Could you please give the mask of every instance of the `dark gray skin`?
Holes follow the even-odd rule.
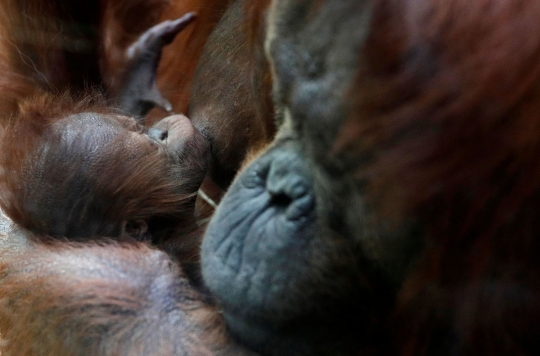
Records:
[[[384,320],[401,282],[417,256],[420,235],[410,226],[403,226],[391,232],[376,222],[370,207],[365,201],[362,183],[354,176],[355,172],[346,155],[330,155],[341,123],[347,116],[350,104],[346,98],[347,90],[354,79],[363,42],[367,34],[370,11],[367,1],[326,1],[318,7],[308,0],[280,0],[274,2],[269,21],[267,48],[274,76],[274,95],[279,131],[273,145],[240,174],[224,197],[205,234],[202,246],[202,272],[206,284],[222,305],[225,317],[234,335],[251,348],[266,355],[339,355],[376,349],[385,355],[391,347],[385,332]]]

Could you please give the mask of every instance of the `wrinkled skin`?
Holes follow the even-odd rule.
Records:
[[[366,2],[325,1],[318,8],[307,1],[281,1],[273,2],[268,30],[267,49],[273,72],[275,105],[278,109],[278,134],[272,145],[242,171],[224,197],[206,232],[202,246],[202,266],[204,280],[223,307],[225,317],[232,331],[240,340],[256,350],[268,355],[339,354],[375,347],[385,350],[385,334],[382,321],[404,276],[414,261],[419,247],[419,235],[408,223],[395,230],[388,230],[374,218],[372,209],[364,197],[363,185],[354,176],[354,166],[348,165],[346,154],[332,154],[334,141],[351,105],[345,97],[355,77],[360,47],[366,36],[369,9]]]

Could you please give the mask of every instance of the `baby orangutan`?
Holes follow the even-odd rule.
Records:
[[[1,62],[3,70],[0,86],[7,95],[0,102],[4,118],[0,126],[1,146],[0,163],[0,208],[20,227],[39,234],[80,240],[95,236],[127,236],[138,238],[151,235],[155,242],[181,225],[184,232],[196,227],[194,219],[194,196],[206,172],[208,143],[185,116],[179,115],[167,117],[147,130],[142,127],[140,118],[153,106],[171,106],[156,89],[155,72],[164,46],[171,42],[178,33],[195,19],[195,13],[190,13],[176,20],[162,22],[147,30],[129,47],[120,91],[113,99],[119,108],[112,107],[110,103],[87,91],[75,95],[67,90],[64,95],[53,94],[38,85],[33,77],[19,73],[9,61]]]
[[[165,118],[147,131],[132,118],[91,102],[75,103],[68,99],[44,96],[21,105],[21,115],[3,127],[1,133],[1,164],[3,168],[0,181],[2,187],[1,204],[6,214],[19,226],[37,233],[79,239],[95,236],[117,236],[127,233],[136,239],[149,232],[156,233],[170,222],[193,225],[193,198],[206,172],[207,142],[184,115],[176,115]]]

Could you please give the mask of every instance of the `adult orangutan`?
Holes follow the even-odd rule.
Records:
[[[273,0],[266,42],[273,78],[273,94],[279,129],[275,141],[240,173],[224,197],[205,234],[202,247],[203,279],[220,303],[229,328],[240,341],[265,355],[315,355],[388,354],[416,355],[537,354],[540,350],[539,305],[539,170],[540,28],[538,3],[503,0],[479,1],[414,1],[396,0],[350,1]]]

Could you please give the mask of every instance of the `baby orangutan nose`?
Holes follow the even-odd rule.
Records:
[[[194,127],[189,119],[183,115],[172,115],[161,120],[148,130],[148,137],[166,147],[166,151],[173,156],[181,161],[186,159],[193,160],[198,160],[206,163],[209,150],[209,144],[205,137]]]
[[[181,191],[187,193],[197,192],[206,174],[210,157],[210,145],[206,138],[193,126],[191,120],[185,116],[180,114],[166,117],[154,125],[146,132],[149,139],[157,144],[166,156],[171,165],[171,172],[175,180],[180,183]]]

